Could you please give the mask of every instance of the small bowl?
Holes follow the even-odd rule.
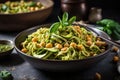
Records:
[[[1,52],[1,49],[0,52],[0,57],[1,57],[11,54],[14,48],[14,46],[13,41],[9,40],[0,40],[0,44],[5,45],[9,45],[11,48],[5,51]],[[1,47],[1,46],[0,45],[0,47]]]

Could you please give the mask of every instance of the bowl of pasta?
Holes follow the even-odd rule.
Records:
[[[39,25],[47,19],[51,13],[53,8],[54,2],[51,0],[9,0],[5,1],[7,0],[3,0],[1,1],[0,2],[0,24],[1,28],[0,26],[0,31],[7,31],[5,32],[9,31],[10,32],[21,31],[28,28],[32,27],[36,25]]]
[[[100,35],[108,39],[110,38],[107,34],[102,31],[95,28],[92,29],[96,30],[97,34],[92,31],[88,29],[84,26],[76,24],[72,24],[73,22],[73,21],[77,18],[73,17],[69,19],[70,20],[63,18],[65,19],[61,19],[63,23],[64,21],[64,20],[70,24],[59,24],[62,22],[58,22],[51,24],[40,25],[33,27],[35,28],[30,28],[19,33],[16,37],[14,41],[15,45],[15,48],[19,55],[22,57],[36,68],[43,70],[52,71],[68,71],[81,70],[92,67],[93,66],[98,63],[102,60],[107,56],[110,49],[111,49],[111,45],[109,44],[105,41],[98,37],[100,36],[97,35]],[[67,16],[67,13],[64,13],[63,16]]]

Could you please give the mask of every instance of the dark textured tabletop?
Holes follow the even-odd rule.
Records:
[[[96,73],[100,73],[102,78],[102,80],[120,80],[120,79],[116,79],[116,77],[120,77],[119,76],[117,69],[117,64],[112,62],[113,56],[117,54],[116,53],[111,51],[110,51],[108,56],[103,60],[95,66],[89,69],[84,71],[72,72],[59,72],[61,73],[53,72],[47,72],[41,71],[33,67],[27,62],[22,59],[16,52],[15,49],[10,56],[8,56],[1,60],[0,58],[0,70],[7,70],[11,72],[14,78],[14,80],[94,80],[94,77]],[[56,3],[52,13],[49,17],[43,24],[47,23],[51,23],[56,21],[58,15],[61,15],[60,6],[58,3],[59,2],[55,2],[58,4],[56,6]],[[103,12],[103,17],[106,18],[110,18],[114,19],[118,21],[120,20],[120,16],[118,11],[117,13],[117,10],[113,11],[110,10],[112,9],[104,9]],[[0,32],[0,39],[7,39],[14,40],[15,36],[20,32]]]

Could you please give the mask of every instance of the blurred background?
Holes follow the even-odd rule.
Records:
[[[77,0],[80,1],[85,3],[86,10],[85,17],[84,15],[85,20],[88,19],[88,16],[90,12],[90,9],[93,7],[101,8],[102,10],[102,18],[110,18],[115,20],[119,22],[120,22],[120,14],[119,16],[120,12],[120,8],[119,3],[118,1],[120,0],[114,0],[116,1],[111,0]],[[59,15],[61,15],[63,11],[62,10],[61,5],[62,7],[62,3],[60,2],[65,1],[70,1],[68,0],[53,0],[55,4],[54,7],[54,11],[58,12],[57,13],[56,16]],[[76,9],[73,10],[76,11],[77,14],[78,10]],[[74,3],[72,6],[76,6]],[[74,0],[74,1],[78,1],[76,0]]]

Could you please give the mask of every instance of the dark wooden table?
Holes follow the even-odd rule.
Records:
[[[119,76],[117,69],[117,67],[116,63],[113,63],[112,60],[114,55],[116,55],[116,53],[115,53],[111,51],[110,51],[108,56],[103,60],[95,66],[94,67],[89,69],[90,70],[82,71],[81,73],[81,71],[69,73],[60,73],[46,72],[38,70],[32,67],[29,63],[25,61],[17,54],[15,50],[14,50],[12,54],[11,55],[7,57],[2,60],[0,60],[0,70],[7,70],[11,72],[14,77],[14,80],[95,80],[93,79],[94,77],[96,72],[100,73],[102,77],[102,80],[115,80],[115,78]],[[57,16],[61,15],[62,11],[61,13],[60,5],[57,1],[54,8],[54,9],[52,13],[49,17],[43,24],[47,23],[51,23],[57,21]],[[114,11],[110,9],[104,9],[103,12],[103,17],[106,18],[110,18],[114,19],[118,21],[120,20],[120,16],[118,12],[117,11],[117,10]],[[7,39],[14,40],[15,36],[20,32],[7,32],[9,33],[4,32],[0,32],[0,39]]]

